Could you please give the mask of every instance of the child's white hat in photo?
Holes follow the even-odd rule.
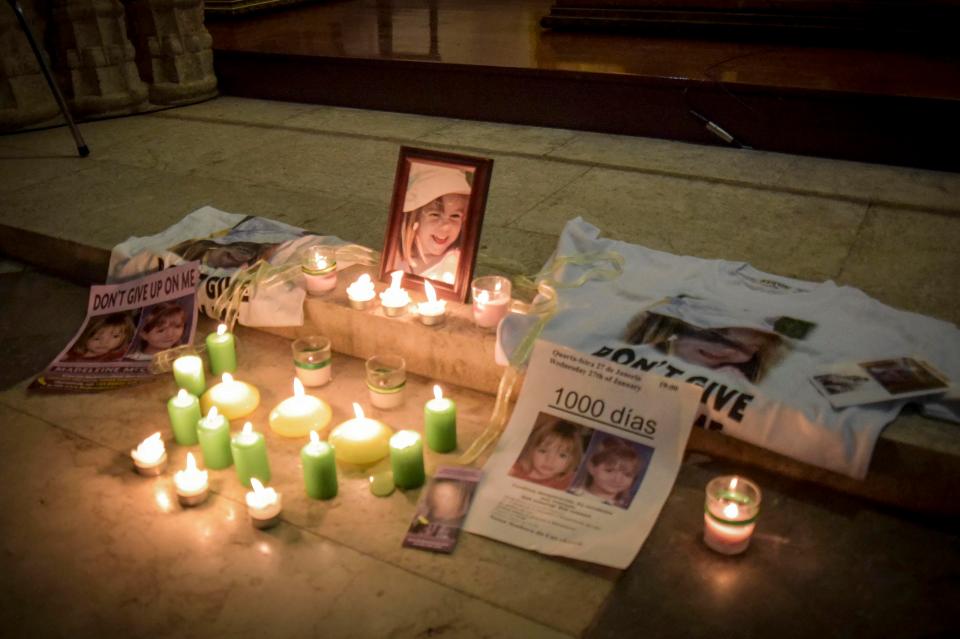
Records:
[[[419,163],[412,163],[403,207],[403,213],[412,211],[425,205],[442,195],[457,194],[470,195],[471,189],[463,171],[455,168]]]

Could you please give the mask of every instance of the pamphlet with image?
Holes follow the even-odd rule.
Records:
[[[534,347],[522,391],[507,427],[487,465],[464,529],[535,551],[621,568],[630,565],[653,525],[675,481],[703,390],[694,386],[592,356],[542,340]]]
[[[482,471],[475,468],[461,467],[440,467],[421,494],[415,514],[403,543],[404,546],[444,553],[452,553],[456,545],[463,522],[469,509],[477,485],[482,475]]]
[[[849,363],[834,366],[812,377],[811,381],[816,389],[836,408],[867,404],[946,392],[950,385],[948,378],[925,361],[912,357],[899,357],[859,363]]]

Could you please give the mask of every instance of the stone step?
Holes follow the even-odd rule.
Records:
[[[687,451],[759,467],[795,479],[807,481],[870,500],[908,510],[950,516],[960,515],[960,504],[954,496],[960,481],[960,427],[906,412],[885,429],[876,447],[868,476],[861,481],[802,463],[713,431],[693,429]],[[303,327],[262,329],[287,338],[320,333],[330,338],[336,351],[359,358],[386,352],[400,353],[407,360],[408,370],[425,377],[491,394],[490,409],[502,371],[494,362],[494,334],[474,327],[469,305],[449,303],[446,322],[434,327],[423,326],[414,315],[388,319],[380,309],[358,311],[350,308],[344,289],[356,277],[345,271],[338,279],[338,288],[324,296],[308,298],[305,305],[305,322]],[[108,268],[109,251],[0,224],[0,253],[82,284],[102,283]]]

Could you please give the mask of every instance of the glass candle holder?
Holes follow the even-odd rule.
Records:
[[[294,340],[291,345],[296,375],[305,387],[314,387],[324,385],[330,381],[332,374],[331,342],[326,336],[306,336]]]
[[[761,500],[761,491],[755,483],[743,477],[737,476],[719,476],[710,481],[706,488],[706,495],[704,521],[704,540],[707,546],[721,554],[734,555],[744,552],[748,547],[754,531]]]
[[[472,294],[474,319],[477,326],[483,328],[495,328],[507,313],[509,309],[511,297],[511,283],[509,279],[501,276],[485,276],[473,280],[471,288]]]
[[[337,273],[336,248],[329,246],[312,246],[304,251],[301,268],[306,280],[306,288],[309,294],[316,295],[322,294],[334,289],[337,283]]]
[[[366,362],[366,377],[372,405],[378,408],[389,409],[402,405],[404,399],[404,391],[406,380],[406,371],[404,359],[397,355],[379,355],[369,358]]]

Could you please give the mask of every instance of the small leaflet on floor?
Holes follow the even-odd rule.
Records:
[[[632,562],[655,522],[676,479],[702,391],[695,386],[647,372],[640,371],[546,341],[538,341],[532,355],[521,394],[508,425],[487,465],[464,528],[468,531],[546,554],[562,556],[624,569]]]
[[[828,368],[811,377],[811,382],[820,393],[825,396],[833,407],[840,408],[929,395],[946,393],[950,387],[949,379],[927,362],[915,357],[896,357],[865,362],[840,364]]]
[[[442,553],[452,553],[456,545],[463,522],[469,510],[478,483],[482,475],[482,471],[475,468],[461,467],[440,467],[420,495],[416,511],[403,542],[403,546],[422,549]]]
[[[197,321],[196,292],[199,279],[199,264],[191,261],[144,277],[119,284],[92,286],[90,292],[86,318],[77,333],[38,378],[29,387],[33,390],[63,392],[96,392],[129,386],[153,377],[151,366],[154,355],[193,342]]]

